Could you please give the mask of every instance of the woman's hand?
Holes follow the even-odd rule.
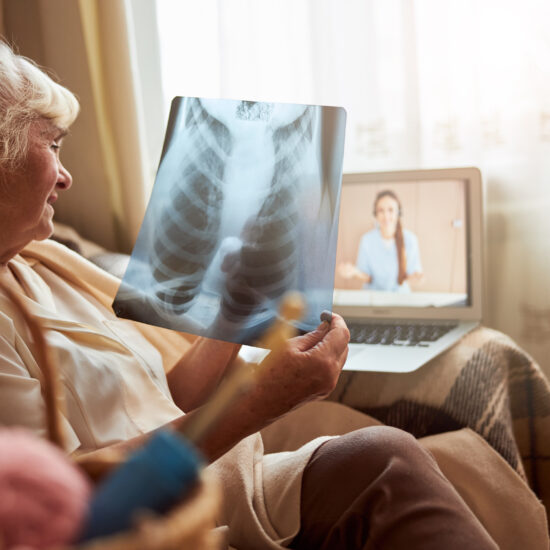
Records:
[[[218,458],[242,439],[260,430],[282,416],[306,402],[325,397],[334,389],[348,353],[349,332],[342,318],[334,313],[331,323],[323,322],[315,331],[289,340],[285,348],[263,362],[258,367],[258,380],[251,389],[229,407],[223,420],[206,437],[200,444],[201,451],[211,460]]]
[[[425,274],[421,272],[414,272],[414,273],[407,275],[406,280],[413,283],[423,283],[425,279]]]
[[[288,412],[302,403],[327,396],[334,388],[348,353],[349,332],[342,318],[334,313],[330,324],[326,322],[321,323],[315,331],[290,339],[284,349],[269,361],[269,357],[259,366],[258,381],[255,392],[262,397],[263,413],[268,421]]]
[[[370,283],[372,278],[367,274],[358,269],[357,266],[350,262],[343,262],[337,265],[337,272],[342,278],[347,279],[354,279],[359,280],[364,283]]]

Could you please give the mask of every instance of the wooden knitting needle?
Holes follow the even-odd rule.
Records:
[[[270,350],[269,354],[262,362],[257,365],[250,364],[238,357],[234,361],[230,373],[214,394],[193,416],[179,432],[195,445],[202,440],[221,418],[228,406],[242,393],[251,387],[264,366],[277,358],[283,350],[287,340],[296,334],[296,329],[289,322],[300,319],[303,314],[304,308],[303,299],[299,293],[290,293],[282,298],[279,316],[256,345]]]

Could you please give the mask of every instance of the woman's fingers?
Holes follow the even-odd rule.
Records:
[[[300,352],[304,352],[312,348],[320,342],[325,336],[330,328],[329,322],[323,321],[316,329],[303,335],[295,337],[290,340],[290,344],[292,348]]]
[[[293,349],[301,352],[305,352],[323,344],[324,352],[332,354],[332,350],[339,350],[338,354],[346,347],[349,340],[349,331],[342,317],[337,314],[333,314],[330,324],[324,320],[315,330],[304,335],[293,338],[290,342]]]
[[[254,399],[265,418],[273,419],[306,402],[326,396],[335,386],[347,356],[348,330],[342,318],[334,313],[331,323],[323,322],[312,332],[289,340],[287,347],[276,360],[264,364],[264,373],[253,391]]]
[[[343,319],[334,313],[330,325],[326,322],[322,323],[316,330],[292,340],[287,353],[290,361],[303,373],[308,381],[311,392],[311,397],[325,395],[332,390],[338,379],[341,370],[347,357],[349,337],[349,332]]]
[[[319,341],[317,346],[321,352],[339,355],[344,349],[346,349],[349,342],[349,331],[345,322],[342,317],[334,313],[330,324],[330,328],[322,340]]]

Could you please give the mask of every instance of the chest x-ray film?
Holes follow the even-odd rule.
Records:
[[[306,303],[306,314],[296,325],[303,331],[313,330],[318,324],[321,311],[332,309],[334,274],[346,112],[338,107],[179,97],[173,100],[162,158],[143,223],[126,272],[113,305],[118,316],[208,337],[251,345],[276,318],[280,300],[287,292],[296,290],[302,293]]]

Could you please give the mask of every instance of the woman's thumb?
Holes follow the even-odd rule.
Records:
[[[328,321],[323,321],[316,329],[303,335],[293,338],[293,342],[295,347],[298,351],[306,351],[312,348],[321,341],[322,341],[329,329],[330,325]]]

